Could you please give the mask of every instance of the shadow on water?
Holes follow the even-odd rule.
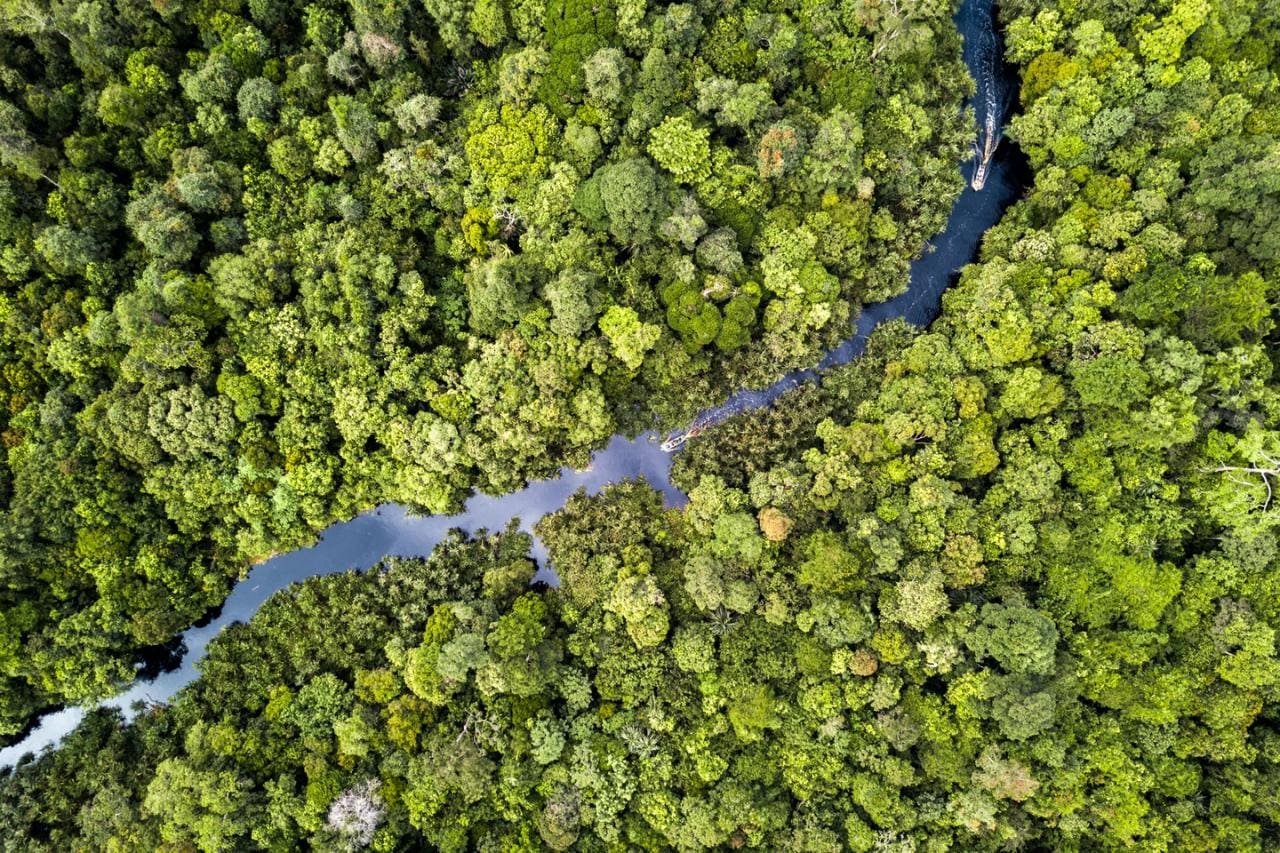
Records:
[[[384,505],[326,529],[314,545],[277,556],[253,567],[246,578],[236,585],[216,615],[187,630],[180,639],[146,654],[137,681],[122,693],[101,702],[98,706],[119,708],[130,719],[135,705],[163,703],[198,676],[196,664],[205,656],[209,642],[227,625],[248,619],[274,593],[306,578],[375,566],[386,556],[425,556],[455,528],[471,533],[502,530],[512,518],[520,518],[520,529],[531,534],[533,525],[544,515],[560,508],[580,488],[593,495],[610,484],[641,477],[663,493],[667,506],[682,507],[687,497],[670,483],[671,454],[663,451],[654,432],[630,439],[615,435],[606,447],[594,454],[587,470],[562,469],[555,479],[538,481],[505,496],[474,495],[457,516],[416,516],[400,505]],[[860,355],[872,330],[881,322],[901,318],[924,328],[938,315],[943,291],[955,280],[961,268],[975,259],[983,234],[998,221],[1005,208],[1024,190],[1031,176],[1025,160],[1013,145],[1005,143],[993,159],[984,190],[975,192],[968,184],[975,163],[964,164],[966,187],[954,206],[945,229],[929,243],[923,256],[912,264],[908,290],[896,298],[866,308],[859,314],[854,334],[830,352],[813,368],[793,372],[766,389],[738,392],[723,405],[700,415],[695,423],[712,423],[739,412],[766,406],[787,390],[819,378],[819,370],[846,363]],[[43,715],[22,741],[0,751],[0,768],[11,766],[22,756],[56,744],[84,718],[87,709],[76,706]],[[983,67],[973,49],[982,26],[991,26],[991,0],[966,0],[955,18],[966,40],[965,60],[972,73]],[[556,585],[544,545],[534,536],[532,555],[539,565],[534,583]],[[984,120],[981,103],[973,103],[980,123]],[[1002,67],[1006,81],[1014,79],[1010,68]]]

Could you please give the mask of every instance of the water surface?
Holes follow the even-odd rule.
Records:
[[[210,640],[229,624],[248,620],[272,594],[306,578],[375,566],[386,556],[425,556],[455,528],[471,533],[503,530],[511,519],[520,518],[520,528],[528,533],[543,515],[557,510],[580,488],[593,495],[609,484],[641,477],[662,493],[668,506],[682,506],[687,498],[670,482],[671,454],[662,451],[656,434],[646,433],[632,440],[615,435],[586,470],[562,469],[557,477],[532,483],[522,490],[501,496],[474,495],[459,514],[450,516],[412,516],[404,506],[388,504],[327,528],[313,546],[276,556],[253,567],[245,579],[234,587],[216,617],[181,634],[182,656],[177,668],[134,683],[129,689],[98,704],[118,708],[131,719],[135,703],[165,702],[199,675],[195,665],[204,657]],[[993,158],[984,191],[974,191],[969,184],[974,162],[964,164],[966,187],[952,209],[946,228],[928,244],[921,258],[912,263],[908,291],[893,299],[864,308],[851,336],[825,355],[816,367],[792,372],[765,389],[740,391],[722,405],[700,414],[694,424],[710,425],[737,413],[769,405],[789,389],[820,378],[820,370],[849,362],[861,353],[872,330],[879,324],[897,317],[924,328],[938,315],[943,291],[955,280],[961,268],[975,259],[982,236],[1023,189],[1029,173],[1019,153],[1006,143]],[[82,720],[87,709],[76,706],[45,714],[23,740],[0,751],[0,768],[12,766],[22,756],[56,744]],[[985,28],[992,28],[991,0],[966,0],[955,18],[965,40],[964,59],[974,77],[995,66],[984,64],[978,45]],[[542,543],[535,537],[532,554],[540,566],[539,579],[554,582]],[[979,124],[986,119],[981,94],[973,104]],[[1006,82],[1014,79],[1008,67],[998,67]]]

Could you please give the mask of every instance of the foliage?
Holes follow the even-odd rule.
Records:
[[[1033,189],[991,230],[926,332],[893,323],[872,333],[863,358],[696,439],[675,463],[689,505],[673,511],[642,481],[575,496],[536,528],[562,586],[529,586],[528,536],[453,537],[428,558],[303,582],[215,640],[198,681],[130,724],[99,711],[58,750],[20,766],[0,784],[0,830],[15,849],[288,849],[369,844],[373,849],[1266,850],[1276,846],[1277,747],[1280,406],[1269,343],[1275,304],[1276,21],[1273,10],[1193,0],[1153,8],[1012,1],[1004,7],[1023,105],[1010,130],[1034,166]],[[374,498],[377,473],[409,470],[415,493],[445,503],[473,466],[488,484],[515,485],[511,461],[541,458],[512,425],[546,395],[637,403],[625,390],[716,350],[745,365],[766,351],[799,352],[769,334],[788,315],[814,320],[850,291],[867,295],[893,279],[899,235],[931,220],[906,206],[914,160],[888,165],[891,140],[933,139],[936,117],[909,93],[953,46],[899,3],[839,9],[726,7],[714,21],[687,4],[648,9],[432,6],[448,45],[550,32],[548,83],[495,107],[485,59],[449,122],[461,138],[378,139],[412,150],[382,166],[422,207],[376,190],[332,125],[294,122],[297,176],[247,167],[239,202],[226,169],[257,136],[207,133],[208,156],[183,153],[239,91],[218,75],[279,77],[250,30],[222,18],[216,58],[194,57],[180,87],[203,101],[196,121],[170,125],[141,64],[178,60],[144,53],[105,110],[158,123],[125,154],[181,173],[115,192],[111,176],[80,176],[101,139],[44,146],[84,100],[45,92],[8,124],[9,233],[3,268],[42,283],[4,291],[5,393],[8,606],[0,629],[8,717],[18,721],[41,696],[104,690],[123,676],[113,629],[162,640],[222,591],[201,555],[251,553],[328,517],[339,488],[348,508]],[[335,180],[364,210],[318,222],[306,183],[329,133],[352,160]],[[85,51],[79,24],[43,48],[68,55],[85,80],[113,80],[113,51]],[[562,163],[531,126],[571,120],[599,138]],[[207,220],[242,210],[245,241],[202,267]],[[331,119],[327,81],[299,73],[279,94]],[[307,40],[330,53],[343,50],[343,15],[312,11]],[[374,70],[358,41],[341,63],[350,99]],[[59,560],[91,576],[95,593],[73,601]],[[863,152],[859,169],[815,163],[830,151]],[[239,525],[207,522],[228,501],[245,512]],[[395,239],[412,226],[430,230],[430,246]],[[28,672],[69,682],[37,695]],[[449,333],[471,341],[467,356],[450,351]],[[31,14],[23,38],[44,38]],[[733,318],[736,346],[718,346]]]

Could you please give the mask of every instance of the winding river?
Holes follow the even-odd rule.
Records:
[[[562,469],[556,478],[532,483],[520,491],[499,497],[474,495],[461,513],[451,516],[413,517],[403,506],[388,504],[326,529],[313,546],[283,554],[254,566],[245,579],[236,585],[213,621],[188,629],[181,637],[182,659],[176,668],[136,682],[125,691],[98,704],[102,707],[115,707],[131,718],[134,704],[164,702],[199,675],[196,666],[205,655],[209,642],[227,625],[250,618],[273,593],[309,577],[375,566],[387,555],[425,556],[452,531],[502,530],[513,517],[521,519],[520,528],[529,533],[543,515],[556,510],[580,488],[594,495],[609,484],[640,476],[662,492],[669,506],[682,506],[687,499],[670,481],[672,455],[662,449],[658,435],[647,432],[632,440],[618,435],[593,456],[588,470]],[[966,187],[954,205],[946,227],[911,266],[909,290],[894,299],[866,307],[859,315],[853,335],[827,354],[816,367],[792,372],[768,388],[738,392],[722,405],[701,414],[693,423],[700,429],[739,413],[767,406],[785,392],[807,382],[820,381],[820,370],[848,362],[860,354],[872,329],[884,321],[900,317],[917,326],[927,326],[939,313],[943,291],[955,280],[960,269],[975,258],[982,237],[1025,186],[1028,172],[1020,154],[1007,144],[964,164]],[[965,0],[955,19],[964,39],[964,61],[980,85],[972,104],[984,141],[1001,118],[989,114],[1002,105],[985,94],[1011,85],[1012,73],[1000,60],[1003,45],[993,22],[992,0]],[[76,706],[45,714],[23,740],[0,751],[0,769],[14,765],[22,756],[55,745],[83,719],[88,709]],[[546,549],[535,536],[532,554],[539,564],[539,579],[555,581],[546,566]],[[985,167],[984,180],[976,181],[975,170]],[[981,80],[984,74],[1001,78]]]

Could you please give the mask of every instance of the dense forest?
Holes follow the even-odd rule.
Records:
[[[13,0],[0,6],[0,433],[0,737],[18,732],[38,707],[108,694],[132,676],[139,651],[164,642],[217,604],[251,560],[307,542],[327,523],[390,500],[440,513],[473,489],[502,492],[574,462],[615,433],[679,420],[734,389],[809,363],[844,333],[858,305],[904,289],[907,261],[941,225],[961,183],[956,167],[971,133],[960,105],[970,88],[947,3],[896,16],[862,1],[840,8],[790,2],[738,6],[571,0],[382,2]]]
[[[0,831],[15,850],[272,849],[945,851],[1008,850],[1268,851],[1280,847],[1280,497],[1280,398],[1272,351],[1280,237],[1280,6],[1223,0],[1004,2],[999,7],[1020,90],[1008,134],[1029,158],[1035,182],[986,239],[929,330],[881,327],[860,360],[693,441],[675,463],[689,506],[672,510],[642,481],[575,498],[538,526],[560,587],[530,586],[529,538],[513,530],[448,542],[429,557],[301,583],[216,640],[195,684],[129,723],[99,711],[63,745],[0,780]],[[11,13],[8,76],[25,94],[4,137],[13,207],[4,256],[8,392],[5,638],[13,725],[48,698],[92,695],[125,677],[131,649],[163,638],[217,600],[237,560],[295,540],[327,518],[388,497],[441,507],[467,485],[500,490],[604,437],[811,359],[858,305],[901,289],[906,261],[945,216],[969,130],[951,5],[870,2],[583,6],[424,2],[427,12],[310,6],[305,37],[271,14],[158,5],[120,15],[150,47],[121,47],[120,73],[83,48],[121,27],[79,5],[69,22],[26,5]],[[388,189],[396,155],[432,162],[422,195]],[[163,42],[191,32],[172,98],[143,80],[166,80]],[[407,132],[395,105],[414,85],[440,103]],[[547,387],[539,353],[599,352]],[[574,407],[583,393],[598,401],[602,433],[580,413],[546,421],[540,405]],[[183,197],[207,178],[235,201],[202,212]],[[271,86],[270,112],[244,118],[244,87],[257,78]],[[204,432],[187,395],[209,414],[226,405],[225,432]],[[758,85],[769,99],[754,123],[735,123]],[[450,449],[410,438],[421,423],[449,433]],[[196,78],[227,93],[222,102],[192,98]],[[579,273],[593,276],[589,298],[562,295]],[[275,164],[287,148],[307,164],[290,176]],[[113,197],[124,221],[89,210]],[[439,481],[441,503],[410,492]],[[71,263],[53,245],[81,245]]]

